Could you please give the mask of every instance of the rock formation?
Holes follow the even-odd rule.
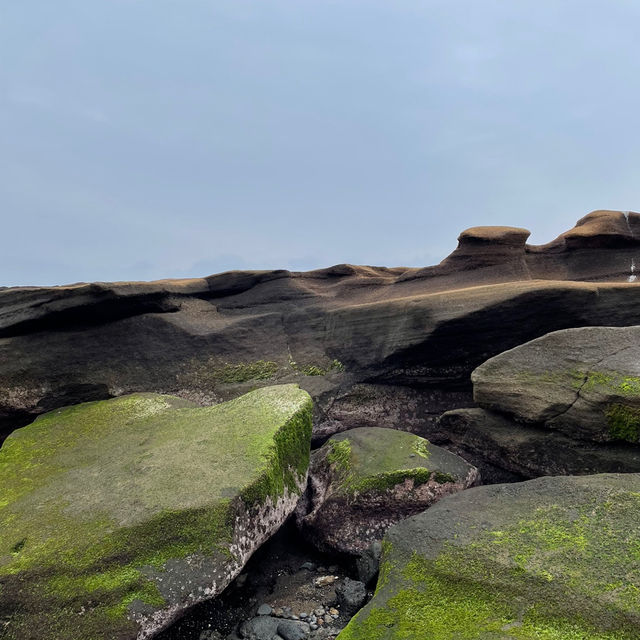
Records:
[[[363,551],[373,542],[381,539],[390,525],[425,509],[446,495],[465,489],[479,480],[477,470],[459,457],[415,435],[395,430],[376,428],[356,428],[334,436],[321,448],[313,453],[310,471],[309,495],[299,503],[297,510],[298,523],[304,534],[321,550],[351,554]]]
[[[431,508],[390,528],[385,538],[381,572],[375,596],[339,636],[339,640],[405,640],[409,638],[428,638],[432,640],[499,638],[570,640],[636,640],[640,626],[640,572],[638,558],[638,515],[640,511],[640,474],[544,478],[516,484],[477,487],[445,498]]]
[[[622,328],[596,327],[569,329],[551,333],[491,358],[472,373],[475,400],[481,408],[459,409],[446,412],[438,421],[440,431],[445,434],[449,446],[469,460],[478,462],[487,480],[510,480],[557,474],[581,474],[605,472],[640,472],[640,326]]]
[[[182,399],[152,394],[136,394],[53,411],[11,435],[0,451],[0,623],[0,635],[8,640],[40,640],[58,638],[69,640],[124,640],[148,638],[195,603],[219,594],[242,568],[250,555],[278,528],[294,508],[306,482],[311,431],[311,402],[308,394],[292,385],[259,389],[230,402],[202,409]]]
[[[637,637],[640,586],[635,559],[640,463],[640,293],[635,266],[640,264],[640,213],[595,211],[546,246],[527,245],[528,230],[510,227],[476,227],[462,232],[457,249],[438,265],[424,268],[336,266],[300,274],[286,271],[230,272],[200,279],[0,288],[0,445],[0,550],[0,631],[10,640],[148,638],[193,603],[218,594],[293,509],[305,486],[310,439],[314,447],[312,481],[296,512],[301,528],[320,548],[353,555],[379,539],[390,525],[429,506],[424,513],[389,528],[376,597],[340,636],[343,640],[465,637],[546,638],[550,640],[630,640]],[[306,633],[307,623],[286,624],[275,614],[259,621],[252,613],[244,635]],[[477,466],[485,482],[515,481],[550,474],[583,475],[461,491],[477,481]],[[359,559],[363,583],[374,578],[379,555],[376,541]],[[595,472],[635,472],[627,476],[583,476]]]
[[[634,263],[640,259],[640,214],[616,212],[593,212],[551,244],[536,248],[525,244],[526,229],[476,227],[461,234],[459,248],[438,266],[424,269],[357,267],[345,265],[309,272],[231,272],[200,279],[140,283],[84,284],[46,288],[9,288],[0,291],[0,432],[6,433],[57,407],[139,391],[169,392],[207,405],[232,398],[256,386],[297,381],[316,400],[314,438],[320,442],[331,434],[355,426],[377,426],[407,429],[438,443],[436,419],[444,410],[473,405],[468,374],[489,357],[556,329],[598,325],[621,326],[640,322],[640,290],[628,282]]]
[[[519,422],[541,424],[575,439],[599,442],[622,441],[640,445],[640,326],[622,328],[594,327],[565,330],[551,333],[492,358],[473,372],[474,400],[483,408],[496,411],[513,417]]]

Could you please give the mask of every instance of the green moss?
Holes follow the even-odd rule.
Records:
[[[271,361],[260,360],[255,362],[245,363],[226,364],[212,368],[211,375],[217,381],[229,384],[245,382],[251,380],[263,380],[272,379],[276,374],[278,370],[278,363]]]
[[[630,442],[637,443],[640,439],[640,408],[634,408],[620,404],[613,404],[608,406],[605,412],[609,433],[613,438]]]
[[[12,619],[10,638],[19,638],[41,617],[52,630],[47,637],[90,638],[119,637],[115,630],[121,622],[129,630],[126,614],[132,602],[161,606],[165,603],[147,572],[163,572],[168,560],[204,555],[215,564],[229,560],[235,518],[242,498],[250,507],[269,496],[275,499],[287,488],[294,491],[307,470],[311,432],[311,398],[293,385],[261,389],[225,404],[203,408],[166,396],[141,394],[59,410],[46,415],[10,436],[0,451],[0,477],[4,498],[0,508],[0,532],[11,532],[12,536],[0,535],[0,576],[4,597],[14,598],[22,614]]]
[[[326,461],[333,466],[340,484],[340,491],[352,495],[372,492],[383,493],[408,480],[416,487],[431,481],[442,483],[455,481],[455,477],[451,474],[435,470],[427,465],[427,461],[432,459],[432,452],[428,441],[410,433],[386,429],[364,429],[351,430],[335,436],[327,442]]]
[[[577,369],[541,372],[522,371],[516,374],[518,380],[525,383],[541,382],[556,385],[563,385],[569,381],[570,386],[576,390],[581,390],[588,393],[595,391],[600,387],[608,392],[613,392],[623,396],[640,396],[640,377],[622,375],[617,372],[593,371]]]
[[[451,474],[437,471],[433,475],[434,481],[440,484],[452,483],[456,481],[456,480]]]
[[[181,373],[177,376],[179,384],[204,388],[213,388],[220,384],[235,384],[247,382],[253,380],[271,380],[275,378],[279,369],[278,362],[261,360],[251,362],[229,363],[221,363],[215,358],[210,358],[204,362],[194,359],[189,362]]]
[[[352,479],[345,488],[352,493],[384,492],[408,480],[412,480],[415,488],[430,481],[435,474],[425,468],[416,468],[414,469],[403,469],[392,472],[386,472],[359,479]]]
[[[350,471],[351,461],[351,445],[348,439],[344,439],[340,440],[330,440],[328,443],[329,450],[327,457],[328,462],[337,466],[346,472]]]
[[[387,542],[383,555],[380,581],[373,601],[353,619],[339,636],[339,640],[405,640],[409,638],[428,638],[432,640],[476,640],[482,638],[507,638],[518,640],[637,640],[640,605],[640,565],[633,560],[638,552],[637,517],[640,512],[640,497],[632,492],[609,492],[609,498],[601,501],[539,507],[531,515],[495,529],[461,530],[464,542],[453,539],[431,558],[417,554],[407,556]],[[487,520],[495,520],[495,514],[487,514]]]
[[[269,495],[275,502],[284,492],[285,488],[292,493],[300,493],[299,484],[306,475],[309,464],[310,454],[310,441],[312,433],[312,403],[310,397],[305,407],[294,415],[275,435],[273,439],[273,444],[270,448],[270,460],[267,468],[263,470],[261,477],[244,489],[241,495],[248,507],[258,503],[262,504]]]
[[[590,371],[586,376],[586,381],[583,387],[583,391],[591,391],[601,387],[619,394],[623,396],[635,396],[640,395],[640,378],[638,377],[621,375],[615,372],[598,372]]]
[[[412,451],[416,454],[425,459],[427,459],[430,457],[429,442],[421,438],[416,439],[412,446]]]
[[[344,365],[339,360],[334,359],[326,366],[322,366],[314,364],[301,365],[292,360],[289,361],[290,366],[296,371],[306,376],[323,376],[333,372],[340,372],[344,371]]]

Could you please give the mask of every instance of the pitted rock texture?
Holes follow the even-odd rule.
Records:
[[[0,628],[6,640],[117,640],[149,638],[193,604],[219,594],[240,571],[253,552],[288,518],[306,484],[311,430],[311,398],[294,384],[260,389],[216,407],[201,408],[179,398],[150,394],[138,394],[56,410],[11,434],[0,451],[0,484],[3,490],[0,506]]]
[[[199,279],[133,283],[97,283],[45,288],[29,287],[0,289],[0,438],[39,415],[61,406],[142,391],[169,393],[207,405],[233,398],[257,386],[296,382],[311,394],[315,402],[316,441],[352,426],[371,424],[370,413],[380,413],[379,426],[398,426],[439,442],[436,417],[445,410],[473,405],[468,374],[488,358],[553,330],[581,326],[634,324],[640,317],[640,289],[630,280],[632,264],[640,263],[639,214],[596,211],[580,221],[575,230],[542,247],[525,246],[526,229],[476,227],[460,235],[460,247],[439,265],[423,269],[338,266],[304,273],[283,271],[231,272]]]
[[[429,509],[390,528],[383,543],[384,550],[379,581],[374,598],[350,621],[337,640],[406,640],[410,638],[484,640],[489,638],[527,640],[637,640],[640,626],[640,565],[637,561],[640,506],[640,474],[610,475],[578,477],[547,477],[521,483],[478,487],[447,497]]]
[[[351,554],[362,552],[376,540],[381,540],[388,527],[400,520],[423,510],[443,497],[471,486],[479,480],[477,469],[458,456],[412,434],[390,429],[362,427],[335,435],[323,447],[312,454],[309,488],[296,510],[297,522],[303,534],[320,550]]]

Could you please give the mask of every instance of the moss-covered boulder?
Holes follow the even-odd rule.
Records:
[[[472,373],[475,400],[482,408],[509,415],[522,422],[541,424],[548,428],[556,429],[573,438],[594,441],[622,441],[640,444],[640,326],[629,327],[593,327],[563,330],[551,333],[491,358]]]
[[[151,394],[139,394],[69,407],[40,416],[34,423],[11,434],[0,451],[0,636],[12,640],[119,640],[150,637],[190,605],[216,595],[237,575],[251,554],[287,518],[306,483],[311,431],[311,399],[295,385],[262,388],[225,404],[201,408],[174,397]]]
[[[306,537],[321,550],[355,554],[365,549],[371,542],[381,539],[390,525],[425,509],[442,497],[466,488],[478,480],[478,471],[458,456],[430,443],[417,435],[391,429],[362,427],[335,435],[312,456],[309,490],[296,511],[298,525]]]
[[[339,636],[339,640],[490,640],[638,640],[640,625],[640,474],[611,475],[575,477],[548,477],[516,484],[491,485],[475,488],[444,499],[425,512],[390,528],[385,538],[381,571],[374,599],[362,609]]]

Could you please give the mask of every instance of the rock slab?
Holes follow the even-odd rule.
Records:
[[[523,423],[541,424],[575,439],[595,442],[622,441],[640,444],[640,326],[628,327],[587,327],[553,332],[489,359],[472,373],[475,400],[482,408],[508,415]]]
[[[339,640],[404,640],[411,638],[478,640],[489,638],[527,640],[637,640],[640,623],[640,555],[640,474],[608,474],[580,477],[547,477],[521,483],[478,487],[448,497],[421,514],[408,519],[390,528],[385,538],[383,560],[376,594],[339,635]]]
[[[178,398],[153,394],[137,394],[64,408],[45,415],[9,436],[0,452],[0,636],[9,640],[120,640],[149,638],[194,603],[216,596],[238,574],[251,554],[290,515],[306,482],[311,432],[311,398],[295,385],[263,388],[221,405],[201,408]]]

